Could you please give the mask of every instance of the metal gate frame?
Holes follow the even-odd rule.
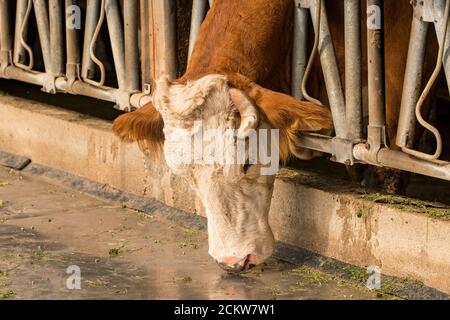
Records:
[[[78,30],[65,28],[66,44],[62,43],[64,27],[60,18],[65,12],[67,22],[71,6],[76,5],[77,0],[65,0],[64,6],[62,0],[17,0],[16,7],[15,27],[12,31],[8,13],[13,0],[0,0],[0,78],[13,79],[41,86],[46,93],[62,92],[84,95],[116,103],[118,109],[129,111],[151,101],[151,81],[164,74],[174,79],[177,74],[175,12],[176,0],[125,0],[123,7],[123,25],[119,0],[89,0],[87,6],[82,55],[78,41]],[[442,53],[450,48],[450,35],[447,31],[448,25],[448,6],[445,0],[433,0],[413,1],[414,13],[401,108],[398,133],[396,143],[403,151],[390,150],[386,145],[386,135],[384,81],[383,0],[367,0],[368,13],[370,17],[367,30],[368,40],[368,77],[369,121],[367,137],[363,137],[362,106],[361,51],[360,0],[344,0],[345,48],[345,91],[340,80],[334,48],[332,44],[324,0],[292,0],[296,3],[293,58],[292,95],[300,99],[305,98],[301,86],[307,63],[307,39],[308,21],[310,16],[319,41],[319,54],[336,132],[334,137],[315,134],[301,134],[300,146],[331,154],[333,161],[346,164],[365,163],[408,171],[443,179],[450,180],[450,163],[438,160],[441,150],[437,150],[434,155],[426,155],[410,149],[410,138],[413,134],[420,97],[417,88],[421,83],[421,66],[424,59],[426,30],[430,24],[434,24]],[[94,49],[103,18],[107,22],[118,84],[118,88],[105,87],[103,75],[98,82],[92,78],[94,63],[102,71],[102,63],[95,55]],[[22,63],[22,57],[27,52],[32,57],[31,49],[26,43],[26,27],[32,3],[34,9],[46,72],[37,72]],[[208,0],[193,0],[189,50],[190,55],[208,6]],[[450,61],[445,54],[442,58],[450,92]],[[439,146],[440,138],[439,132],[434,132]],[[139,38],[139,11],[141,21]],[[67,57],[64,65],[64,49]]]
[[[77,14],[77,0],[19,0],[15,1],[7,0],[0,0],[0,78],[12,79],[42,86],[42,91],[53,94],[62,92],[78,95],[83,95],[115,103],[118,109],[129,111],[133,108],[138,108],[150,100],[148,86],[141,86],[145,90],[140,91],[139,77],[140,73],[139,62],[139,0],[125,0],[123,7],[123,24],[120,4],[118,0],[93,0],[87,1],[87,6],[84,33],[83,54],[80,55],[79,31],[75,28],[64,27],[63,16],[65,15],[66,26],[72,14]],[[103,64],[95,55],[94,48],[104,18],[108,24],[109,34],[117,80],[118,88],[112,88],[104,85],[105,77]],[[27,33],[26,29],[31,12],[34,10],[45,69],[44,73],[33,70],[33,52],[26,42]],[[8,14],[13,2],[16,2],[15,26],[13,31]],[[98,66],[101,71],[101,76],[99,82],[92,79],[94,64]],[[25,54],[28,54],[30,63],[26,65],[22,63]],[[66,43],[63,42],[65,32]],[[105,10],[100,10],[101,4]]]
[[[438,143],[438,149],[434,155],[428,155],[409,149],[407,137],[411,137],[414,130],[416,118],[414,112],[420,104],[418,88],[421,84],[421,67],[424,61],[426,26],[430,23],[434,23],[441,51],[447,53],[450,46],[450,34],[446,32],[449,25],[448,12],[449,4],[442,0],[434,0],[412,1],[414,12],[401,109],[398,134],[396,143],[403,151],[395,151],[388,148],[386,141],[385,95],[384,88],[384,55],[383,18],[384,0],[367,0],[368,16],[367,36],[368,72],[368,101],[369,121],[366,140],[362,135],[362,110],[361,51],[360,0],[344,0],[345,48],[345,99],[340,79],[333,46],[329,40],[331,36],[328,24],[324,0],[296,0],[296,19],[294,35],[293,76],[293,94],[298,98],[302,98],[303,94],[299,88],[306,63],[306,51],[307,45],[305,33],[309,11],[315,32],[319,31],[319,54],[336,132],[336,137],[331,137],[314,134],[302,134],[301,146],[311,149],[332,154],[332,160],[343,164],[365,163],[377,166],[388,167],[421,174],[450,181],[450,163],[436,159],[441,155],[440,132],[434,132]],[[441,55],[449,87],[450,93],[450,61],[446,55]],[[317,12],[321,6],[320,25],[318,29]],[[374,25],[371,19],[379,19]]]

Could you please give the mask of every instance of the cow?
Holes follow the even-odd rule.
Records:
[[[275,175],[261,175],[262,163],[247,163],[231,165],[205,164],[180,165],[175,163],[178,143],[175,133],[180,129],[192,129],[195,122],[202,121],[203,130],[214,129],[223,133],[231,127],[237,129],[243,139],[250,130],[279,129],[279,141],[278,146],[280,158],[285,161],[293,154],[301,157],[301,150],[297,146],[296,131],[317,131],[333,128],[329,109],[310,102],[298,100],[288,95],[290,88],[290,68],[292,41],[294,2],[289,0],[216,0],[202,25],[185,74],[178,79],[171,81],[164,77],[157,81],[153,94],[153,103],[118,118],[113,127],[116,134],[125,141],[137,141],[143,149],[148,149],[154,154],[163,153],[171,171],[185,177],[203,202],[208,220],[208,232],[209,252],[221,267],[230,272],[241,272],[261,263],[273,254],[274,246],[274,237],[268,222],[268,217]]]
[[[268,222],[268,216],[274,184],[274,175],[261,175],[264,164],[246,162],[234,165],[181,163],[176,162],[180,145],[178,131],[195,132],[195,123],[201,121],[204,130],[213,128],[225,135],[229,127],[238,129],[237,145],[239,139],[248,139],[251,130],[279,129],[278,147],[280,159],[285,162],[292,156],[307,159],[312,155],[298,147],[296,132],[304,131],[315,132],[332,129],[332,119],[328,108],[309,102],[295,99],[289,95],[294,2],[290,0],[215,0],[201,27],[186,73],[174,81],[163,77],[156,82],[153,94],[153,102],[133,112],[125,114],[114,120],[113,131],[124,141],[138,143],[141,148],[156,156],[163,154],[172,172],[184,176],[203,202],[208,220],[209,253],[223,269],[232,272],[242,272],[262,263],[274,252],[274,237]],[[389,138],[395,137],[395,121],[398,114],[399,100],[408,45],[408,36],[412,10],[408,1],[388,1],[386,5],[386,65],[388,120]],[[344,42],[342,32],[337,31],[343,28],[342,1],[326,1],[333,41],[341,73],[344,65]],[[309,85],[312,95],[319,97],[327,104],[319,62],[315,64]],[[214,150],[214,146],[209,140],[205,143]],[[363,55],[363,67],[367,59]]]

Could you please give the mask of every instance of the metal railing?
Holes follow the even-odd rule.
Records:
[[[44,91],[50,93],[63,92],[83,95],[114,102],[119,109],[128,111],[149,102],[152,80],[164,74],[172,78],[177,77],[176,12],[176,0],[88,0],[86,4],[83,34],[80,38],[81,29],[71,28],[67,25],[77,13],[77,0],[0,0],[0,77],[22,81],[42,86]],[[421,83],[422,66],[425,55],[426,33],[430,24],[434,24],[443,53],[449,50],[448,16],[445,0],[433,0],[413,1],[414,13],[396,144],[403,149],[396,152],[386,147],[386,135],[383,46],[383,0],[367,0],[368,13],[370,17],[367,28],[368,38],[379,41],[368,41],[368,96],[369,122],[367,130],[367,137],[363,137],[361,55],[361,32],[367,30],[361,26],[361,0],[344,0],[345,54],[345,86],[342,85],[329,27],[325,0],[295,0],[295,21],[292,66],[292,94],[299,99],[307,97],[302,85],[308,58],[308,22],[310,17],[317,37],[318,51],[335,128],[335,136],[326,136],[315,134],[302,134],[300,139],[302,147],[332,154],[333,161],[351,165],[359,162],[414,172],[443,179],[450,180],[450,163],[436,160],[440,155],[439,149],[432,157],[410,149],[417,113],[420,117],[420,96],[416,89]],[[99,41],[99,34],[105,19],[108,29],[117,87],[105,86],[105,73],[102,58],[96,57],[96,47]],[[45,70],[40,72],[33,69],[34,51],[27,42],[29,18],[34,11]],[[189,55],[192,51],[201,24],[212,1],[204,0],[193,0],[190,34]],[[450,81],[450,61],[445,54],[442,59],[446,75]],[[8,13],[15,8],[15,21]],[[439,143],[440,139],[439,132],[434,132]]]
[[[362,136],[362,112],[361,51],[360,0],[344,0],[345,48],[345,101],[332,43],[329,40],[331,36],[327,20],[325,4],[324,0],[296,0],[296,22],[293,62],[293,89],[300,87],[300,80],[306,60],[306,42],[304,32],[308,16],[304,10],[309,10],[315,32],[319,31],[319,54],[336,132],[336,137],[321,136],[314,134],[303,134],[301,146],[307,148],[332,154],[332,160],[349,165],[359,162],[403,170],[443,179],[450,180],[450,163],[436,159],[440,156],[440,132],[434,131],[438,144],[438,149],[435,155],[431,156],[410,149],[417,116],[420,123],[420,102],[417,88],[421,86],[421,72],[425,56],[426,34],[428,24],[434,23],[442,51],[447,52],[450,45],[450,34],[446,32],[449,22],[445,0],[435,0],[413,1],[414,13],[400,115],[398,133],[396,143],[403,151],[395,151],[388,148],[386,142],[386,127],[384,81],[383,0],[367,0],[368,18],[367,33],[368,105],[369,121],[366,138]],[[450,60],[445,55],[442,57],[448,85],[450,85]],[[303,97],[302,92],[297,89],[292,92],[299,98]],[[320,7],[322,11],[318,25],[316,11]],[[425,127],[430,130],[431,125]]]
[[[51,93],[62,92],[93,97],[115,103],[117,108],[128,111],[141,106],[149,101],[148,90],[142,90],[139,81],[140,72],[139,41],[139,0],[128,0],[123,2],[123,9],[118,0],[86,0],[86,12],[84,29],[81,25],[81,10],[76,0],[0,0],[0,31],[1,35],[0,78],[13,79],[41,86],[44,92]],[[95,49],[99,39],[99,34],[105,20],[108,28],[109,39],[112,51],[117,87],[109,87],[105,85],[106,74],[102,60],[96,56]],[[30,36],[28,26],[34,12],[44,66],[44,71],[37,71],[34,67],[35,53],[27,40]],[[15,5],[15,24],[13,29],[9,12],[14,9]],[[100,74],[100,80],[94,80],[96,66]],[[84,38],[83,45],[78,40]],[[83,29],[85,34],[80,34]]]

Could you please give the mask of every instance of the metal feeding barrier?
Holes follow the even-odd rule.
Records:
[[[123,0],[123,8],[118,0],[86,0],[85,26],[81,26],[81,10],[76,0],[0,0],[0,30],[1,36],[0,77],[17,80],[41,86],[44,92],[51,93],[62,92],[88,96],[116,103],[117,108],[127,111],[139,107],[150,100],[145,89],[139,82],[140,75],[139,38],[139,0]],[[99,34],[105,20],[107,25],[117,84],[116,88],[105,86],[106,75],[104,64],[96,55],[95,49],[99,41]],[[29,30],[30,17],[34,13],[44,67],[44,71],[37,71],[34,64],[36,52],[31,45]],[[101,76],[98,80],[94,79],[96,66]],[[10,14],[15,3],[15,16]],[[83,37],[80,33],[84,30]],[[82,37],[84,42],[79,42]]]
[[[438,131],[424,120],[420,113],[422,104],[443,63],[448,84],[450,90],[450,61],[446,54],[450,45],[450,34],[447,33],[450,1],[436,0],[411,1],[414,11],[399,122],[398,134],[396,143],[402,151],[388,149],[386,142],[386,130],[384,76],[384,23],[383,18],[384,0],[367,0],[367,12],[368,110],[369,120],[366,138],[362,134],[362,92],[361,69],[361,0],[344,0],[345,56],[345,94],[340,79],[334,49],[332,44],[324,0],[296,0],[293,65],[293,94],[300,99],[306,94],[299,89],[307,59],[306,50],[307,46],[306,35],[309,11],[318,41],[318,50],[336,133],[335,137],[324,136],[315,134],[302,134],[301,146],[307,148],[332,154],[332,160],[349,165],[359,162],[417,173],[450,181],[450,163],[439,160],[442,150],[442,140]],[[439,42],[440,50],[436,70],[421,96],[419,91],[425,52],[427,27],[430,23],[434,24]],[[437,151],[433,156],[411,149],[416,120],[435,135],[437,142]]]
[[[350,165],[360,162],[418,173],[450,181],[450,163],[439,160],[442,150],[442,140],[438,131],[424,120],[421,114],[422,103],[443,65],[450,91],[450,61],[447,54],[450,44],[450,35],[447,31],[449,20],[449,1],[441,0],[411,1],[414,12],[396,143],[402,151],[391,150],[386,145],[386,131],[384,81],[383,0],[367,0],[368,28],[361,27],[361,0],[344,0],[345,62],[345,85],[342,85],[329,27],[325,0],[293,0],[295,4],[295,17],[292,68],[292,95],[300,99],[311,99],[305,91],[308,71],[308,24],[311,19],[315,35],[315,47],[321,63],[330,107],[335,127],[335,136],[301,133],[300,146],[331,154],[333,161]],[[114,102],[117,108],[127,111],[140,107],[151,100],[150,93],[152,80],[164,74],[172,78],[177,76],[176,0],[84,0],[84,28],[81,24],[79,0],[0,0],[0,77],[17,80],[41,86],[46,93],[62,92],[83,95]],[[417,89],[422,83],[422,67],[425,56],[426,34],[431,23],[435,28],[440,47],[436,70],[422,94]],[[361,54],[361,33],[367,32],[368,106],[369,120],[367,136],[363,138]],[[97,56],[97,47],[101,41],[100,33],[106,21],[117,87],[105,86],[107,76],[103,59]],[[416,120],[435,135],[437,143],[436,154],[430,155],[411,149]],[[192,7],[188,55],[190,56],[201,25],[212,0],[193,0]],[[30,44],[29,23],[34,12],[44,70],[38,72],[34,65],[36,52]],[[15,16],[10,14],[15,8]]]

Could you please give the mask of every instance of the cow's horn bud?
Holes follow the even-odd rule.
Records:
[[[251,130],[256,129],[259,123],[259,113],[257,109],[253,104],[249,98],[241,91],[237,89],[232,88],[230,91],[230,96],[233,103],[240,114],[241,124],[237,134],[238,138],[243,139],[250,135]]]

